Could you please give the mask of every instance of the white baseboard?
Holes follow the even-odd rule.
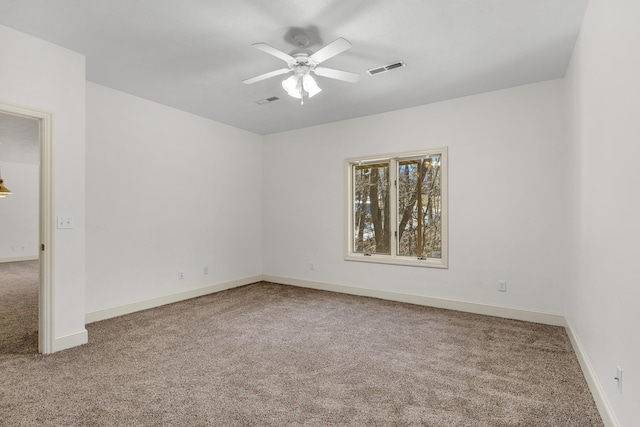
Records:
[[[148,309],[205,295],[261,281],[263,276],[259,275],[222,283],[194,289],[172,294],[139,301],[85,313],[85,323],[87,324],[131,313]]]
[[[10,258],[0,258],[0,263],[6,263],[13,262],[26,261],[37,260],[39,259],[38,255],[33,255],[31,256],[12,257]]]
[[[288,278],[276,276],[264,275],[263,280],[281,284],[289,285],[370,297],[413,304],[447,309],[519,320],[564,327],[566,326],[565,317],[557,314],[533,311],[497,306],[440,298],[415,295],[365,288]]]
[[[64,336],[55,338],[53,345],[53,352],[56,352],[68,349],[74,347],[86,344],[88,341],[88,333],[86,329],[82,329],[81,331]]]
[[[619,424],[604,392],[579,339],[573,329],[569,320],[567,318],[567,325],[566,330],[583,372],[588,385],[604,424],[607,427],[619,427]]]

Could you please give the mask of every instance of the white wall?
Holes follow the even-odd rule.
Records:
[[[62,340],[68,336],[84,336],[84,311],[85,242],[85,58],[81,55],[0,25],[0,102],[51,112],[54,120],[55,168],[55,210],[57,215],[74,216],[75,230],[57,230],[55,235],[54,272],[54,311],[55,339]]]
[[[621,426],[636,426],[640,417],[640,342],[638,304],[640,300],[638,262],[640,236],[639,201],[640,177],[638,166],[640,155],[640,40],[640,2],[633,0],[591,0],[566,79],[571,119],[572,178],[570,214],[573,220],[570,235],[573,251],[567,294],[567,315],[614,412]],[[623,394],[618,393],[614,379],[617,364],[623,368]]]
[[[262,141],[260,136],[148,101],[92,83],[87,83],[87,311],[91,312],[249,277],[262,275],[262,223],[261,219]],[[185,272],[184,280],[178,280],[178,270]],[[202,272],[205,266],[210,270],[208,276]]]
[[[0,227],[0,261],[8,261],[20,259],[37,259],[39,254],[39,166],[25,163],[1,162],[1,168],[2,176],[6,185],[14,194],[0,199],[0,216],[2,227]]]
[[[560,314],[563,310],[560,274],[563,250],[564,209],[565,121],[562,99],[562,80],[546,82],[388,113],[314,127],[265,137],[264,206],[264,271],[266,275],[344,285]],[[447,270],[350,262],[343,260],[344,231],[343,162],[346,157],[449,146],[450,266]],[[499,279],[507,280],[508,293],[498,293],[495,288]],[[309,263],[315,263],[315,271],[309,271]]]

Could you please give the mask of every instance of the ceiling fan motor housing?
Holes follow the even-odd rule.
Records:
[[[304,48],[308,46],[309,45],[310,39],[308,35],[304,33],[299,33],[293,36],[293,41],[295,45],[299,48]]]
[[[288,65],[296,74],[300,70],[306,70],[304,71],[313,70],[315,67],[316,63],[311,59],[307,53],[301,52],[303,53],[297,53],[293,55],[296,61],[291,61]]]

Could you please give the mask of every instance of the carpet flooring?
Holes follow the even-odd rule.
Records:
[[[38,352],[38,297],[39,275],[39,260],[27,261],[0,263],[0,358],[5,354],[32,354]]]
[[[0,355],[0,425],[5,426],[389,426],[602,426],[601,421],[564,328],[261,282],[255,284],[87,325],[89,344],[47,356],[19,353]]]

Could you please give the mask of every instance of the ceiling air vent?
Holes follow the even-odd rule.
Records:
[[[384,73],[397,68],[402,68],[406,66],[406,64],[402,61],[399,61],[379,67],[374,68],[367,70],[368,74],[373,75]]]
[[[275,101],[279,99],[277,96],[273,96],[268,98],[256,101],[255,101],[257,105],[262,105]]]

